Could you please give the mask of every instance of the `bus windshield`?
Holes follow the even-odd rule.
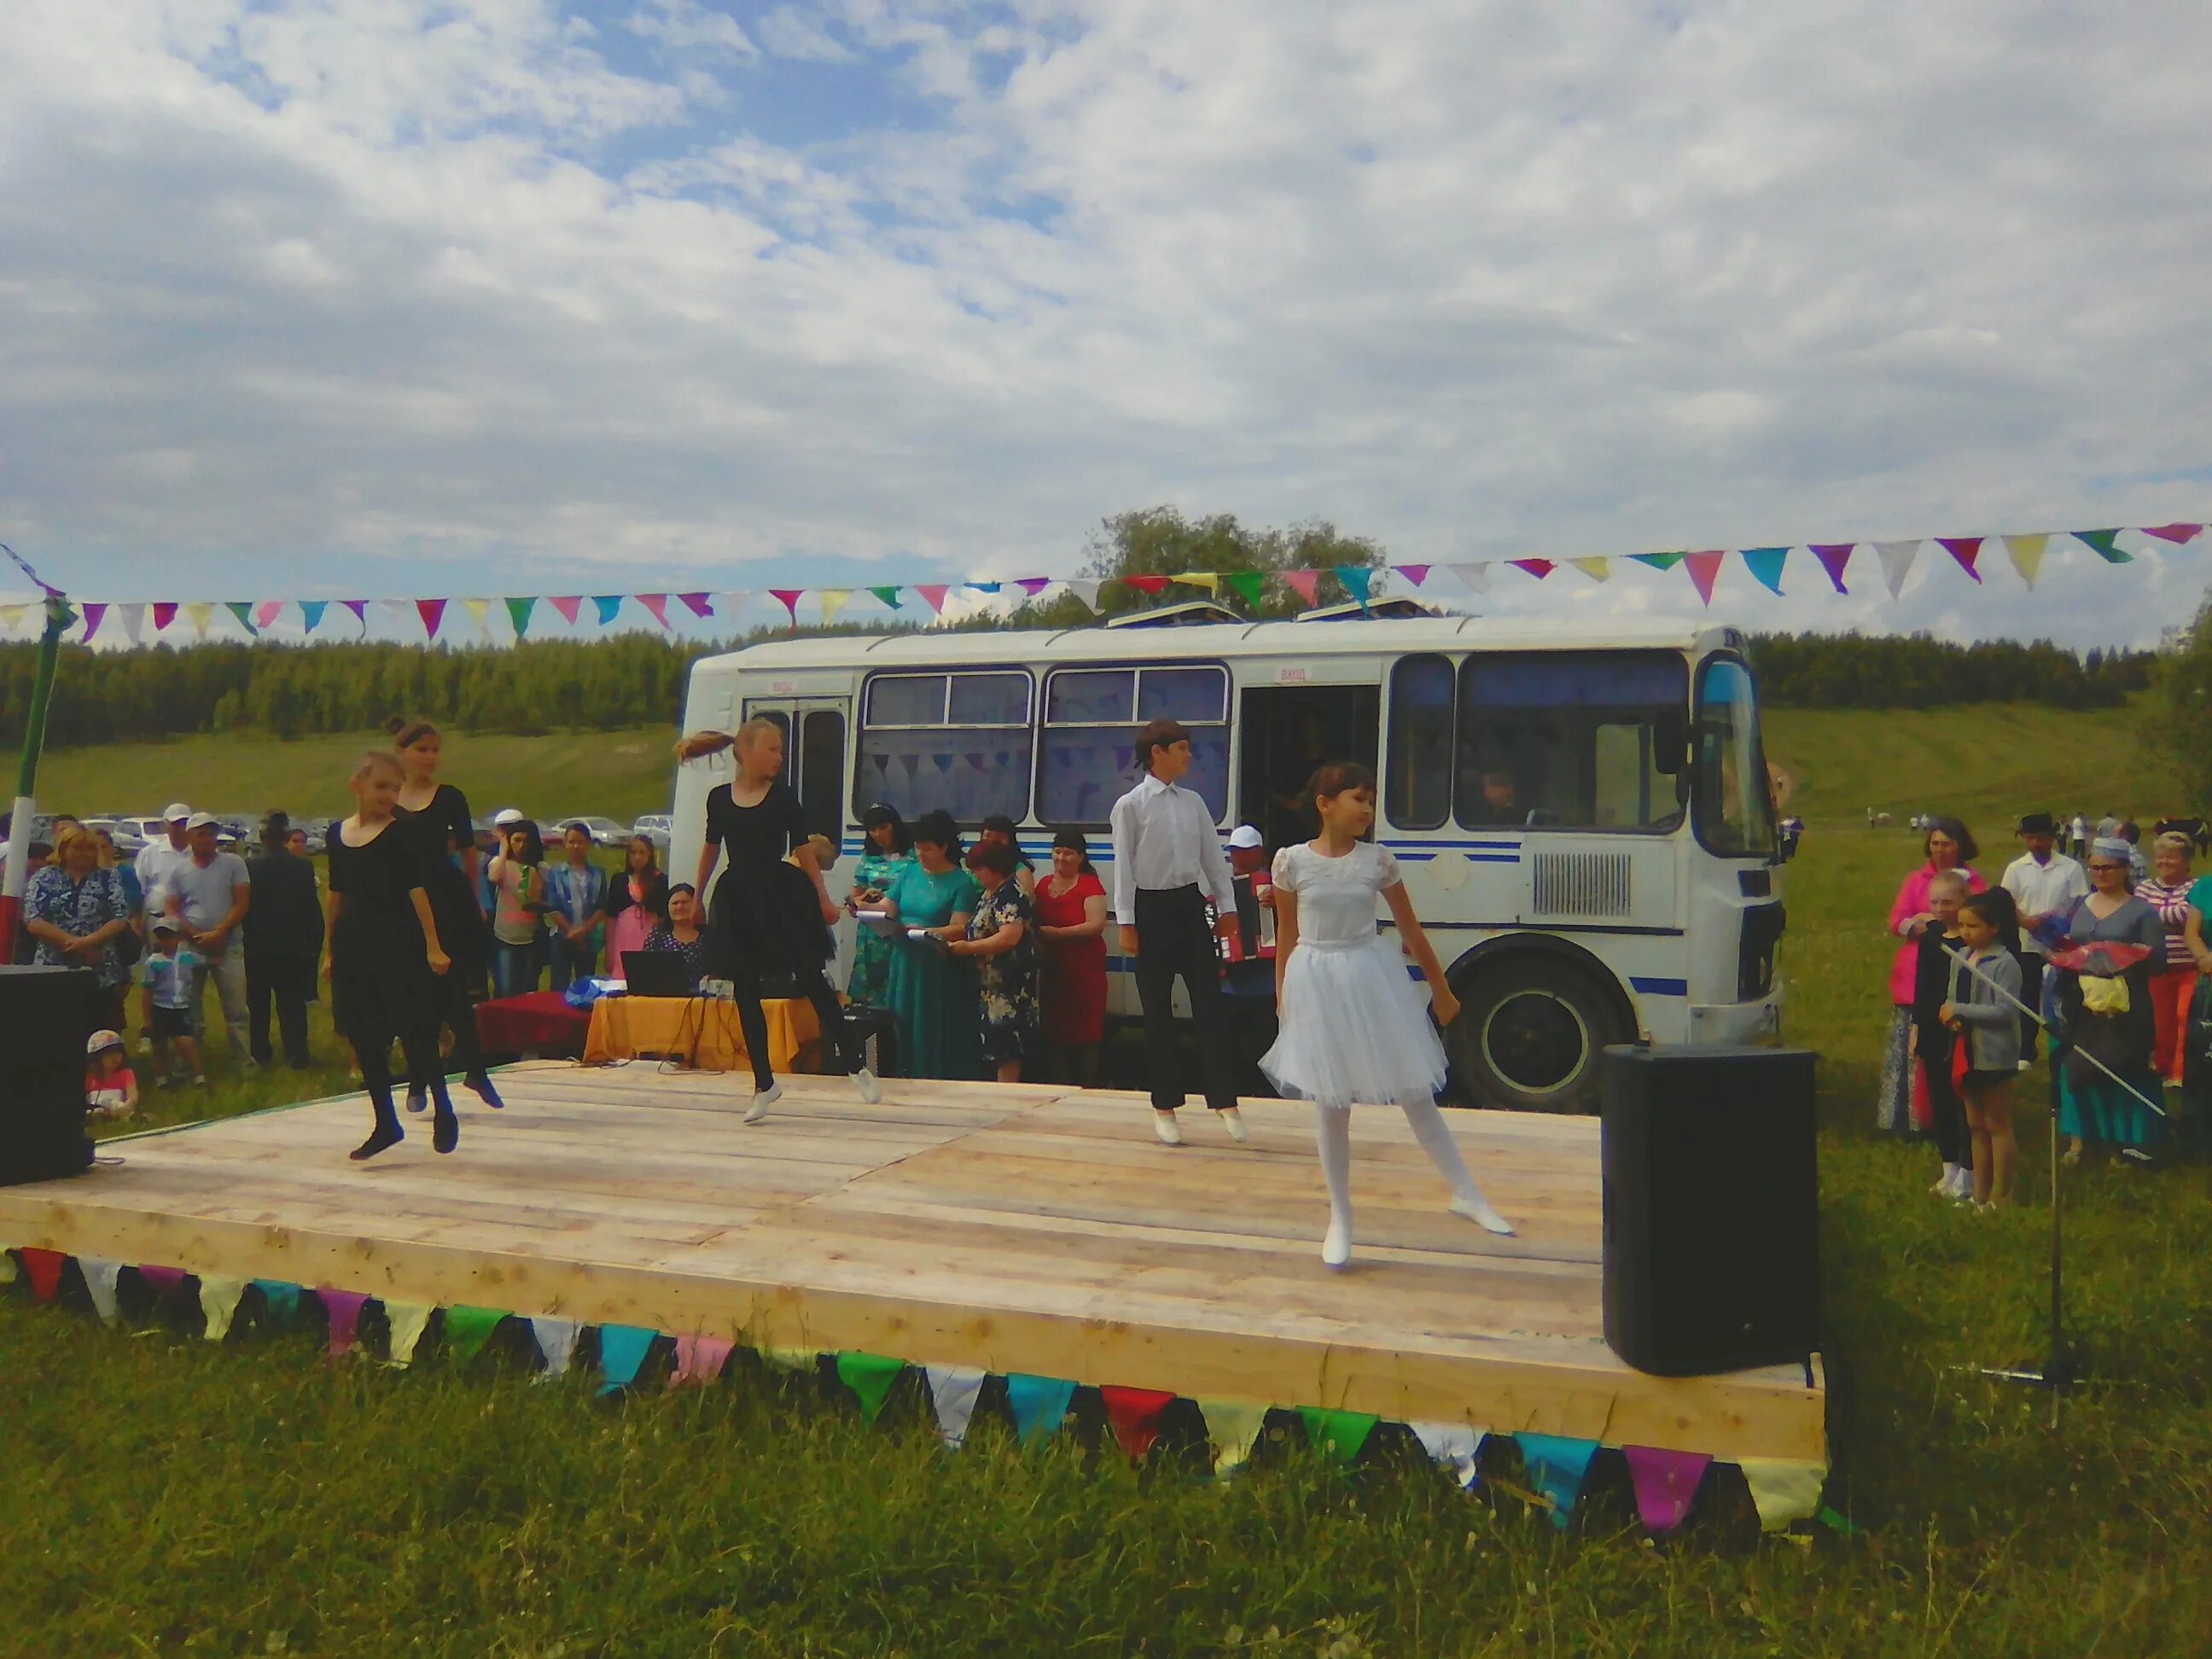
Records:
[[[1717,657],[1705,662],[1699,672],[1694,781],[1695,828],[1702,845],[1717,855],[1772,857],[1777,847],[1774,814],[1761,739],[1756,696],[1751,675],[1741,660]]]

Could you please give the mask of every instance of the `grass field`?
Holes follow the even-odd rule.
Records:
[[[1958,811],[1983,834],[1991,872],[2010,854],[2003,825],[2034,805],[2162,811],[2173,787],[2136,753],[2138,721],[1997,708],[1918,714],[1780,713],[1770,737],[1813,829],[1788,877],[1790,1037],[1820,1050],[1833,1504],[1856,1531],[1822,1530],[1809,1547],[1759,1538],[1737,1488],[1712,1490],[1686,1531],[1657,1547],[1642,1539],[1618,1464],[1602,1460],[1575,1527],[1565,1535],[1501,1484],[1474,1501],[1386,1446],[1346,1477],[1283,1439],[1246,1475],[1215,1483],[1064,1440],[1030,1455],[986,1428],[957,1458],[939,1452],[916,1409],[872,1431],[829,1394],[742,1370],[715,1391],[595,1402],[583,1383],[535,1387],[509,1357],[391,1370],[325,1362],[306,1334],[207,1346],[160,1324],[118,1332],[14,1291],[0,1301],[0,1651],[572,1655],[811,1654],[2129,1655],[2201,1653],[2212,1626],[2212,1183],[2203,1168],[2090,1170],[2069,1178],[2069,1310],[2090,1375],[2052,1431],[2042,1395],[1978,1377],[1972,1367],[2038,1359],[2048,1190],[2034,1158],[2021,1210],[1977,1219],[1929,1196],[1934,1155],[1870,1135],[1872,1078],[1885,1020],[1883,915],[1917,849],[1905,830],[1868,831],[1863,809]],[[351,744],[204,749],[208,777],[256,805],[250,784],[341,762]],[[134,771],[146,751],[119,750],[88,770],[107,805],[178,792]],[[519,743],[499,761],[517,781],[556,771]],[[478,796],[476,763],[493,743],[455,748],[454,777]],[[207,1103],[234,1110],[283,1091],[267,1080]],[[584,768],[605,738],[555,740]],[[636,787],[665,791],[665,768],[647,756]],[[2045,1118],[2027,1110],[2022,1134],[2038,1148]],[[298,1092],[335,1091],[334,1070]]]

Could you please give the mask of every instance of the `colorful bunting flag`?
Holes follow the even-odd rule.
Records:
[[[434,1310],[430,1304],[398,1302],[386,1298],[383,1304],[388,1331],[387,1363],[395,1368],[408,1369],[416,1354]]]
[[[425,631],[427,640],[434,640],[437,636],[446,608],[446,601],[441,599],[427,599],[416,601],[416,609]]]
[[[938,584],[915,585],[915,590],[930,606],[933,613],[941,615],[950,588],[947,585]]]
[[[1630,1474],[1639,1516],[1649,1532],[1666,1533],[1679,1526],[1686,1517],[1711,1459],[1704,1454],[1625,1445],[1621,1449]]]
[[[104,1324],[114,1325],[118,1319],[118,1287],[121,1262],[79,1255],[77,1262],[96,1313]]]
[[[21,604],[0,605],[0,625],[12,631],[20,625],[27,606]]]
[[[1417,588],[1420,587],[1432,567],[1425,563],[1414,564],[1401,564],[1389,566],[1391,570],[1406,577],[1410,585]]]
[[[978,592],[989,595],[996,595],[1001,591],[1001,583],[996,580],[971,580],[963,585]]]
[[[204,1316],[204,1340],[218,1342],[227,1339],[247,1282],[243,1278],[204,1273],[198,1275],[200,1304]]]
[[[276,1329],[289,1329],[297,1323],[300,1311],[301,1286],[286,1281],[255,1279],[252,1286],[260,1293],[264,1319]]]
[[[300,602],[304,632],[312,635],[319,625],[329,602],[325,600],[304,600]]]
[[[1827,1471],[1822,1463],[1746,1457],[1738,1461],[1765,1531],[1783,1531],[1796,1522],[1809,1519],[1816,1511]]]
[[[364,599],[340,600],[341,605],[353,614],[357,623],[366,635],[366,609],[368,601]]]
[[[950,1449],[957,1449],[963,1443],[987,1373],[980,1368],[929,1364],[924,1368],[940,1437]]]
[[[1874,543],[1887,588],[1893,602],[1899,598],[1902,587],[1914,563],[1922,544],[1922,538]]]
[[[1016,1373],[1006,1376],[1007,1401],[1014,1417],[1018,1437],[1024,1445],[1036,1445],[1057,1432],[1072,1403],[1076,1384],[1071,1381]]]
[[[1638,554],[1628,556],[1635,562],[1661,571],[1669,570],[1680,564],[1689,556],[1685,551],[1667,551],[1662,552]]]
[[[1222,579],[1219,574],[1206,572],[1192,572],[1177,574],[1172,579],[1176,582],[1200,587],[1211,595],[1218,595]]]
[[[706,592],[694,592],[678,594],[677,599],[697,618],[707,618],[714,616],[714,609],[709,593]]]
[[[258,637],[259,631],[251,617],[252,605],[250,601],[224,601],[225,606],[234,616],[241,628],[251,636]]]
[[[1034,599],[1052,584],[1053,578],[1042,576],[1033,576],[1017,580],[1016,583],[1029,598]]]
[[[447,1307],[444,1311],[441,1329],[445,1346],[454,1359],[464,1364],[473,1359],[482,1352],[498,1328],[508,1316],[503,1310],[463,1305]]]
[[[2011,562],[2027,586],[2033,587],[2050,538],[2048,533],[2007,535],[2002,538]]]
[[[552,596],[549,601],[558,613],[571,625],[576,625],[579,620],[582,600],[580,596]]]
[[[850,589],[825,589],[820,591],[821,623],[825,627],[833,623],[836,616],[853,597]]]
[[[606,1325],[600,1327],[600,1359],[604,1380],[599,1392],[603,1395],[613,1395],[633,1384],[658,1334],[650,1329],[617,1325]]]
[[[1352,599],[1364,608],[1370,601],[1372,580],[1375,573],[1369,567],[1346,565],[1334,568],[1334,573]]]
[[[2202,523],[2177,523],[2142,527],[2142,533],[2178,545],[2185,544],[2202,532],[2205,526]]]
[[[902,1360],[862,1352],[843,1352],[836,1355],[836,1370],[841,1382],[858,1397],[865,1423],[872,1426],[879,1417],[900,1375],[906,1368]]]
[[[1544,580],[1557,568],[1553,562],[1541,557],[1525,557],[1508,560],[1504,562],[1537,580]]]
[[[1126,585],[1137,590],[1149,598],[1157,598],[1169,585],[1170,578],[1164,575],[1135,575],[1121,578]]]
[[[1312,1407],[1300,1407],[1298,1413],[1305,1427],[1309,1445],[1340,1468],[1349,1468],[1355,1463],[1363,1447],[1379,1419],[1372,1414]]]
[[[328,1287],[319,1287],[315,1292],[327,1312],[329,1322],[327,1357],[335,1360],[350,1352],[357,1340],[359,1318],[368,1297],[363,1293],[342,1291]]]
[[[816,1350],[805,1347],[762,1346],[755,1351],[764,1367],[804,1376],[814,1374],[818,1369],[818,1355]]]
[[[88,601],[82,604],[80,608],[84,627],[82,641],[88,644],[94,639],[109,607],[106,602]]]
[[[259,629],[265,629],[276,622],[282,611],[284,602],[280,600],[264,600],[257,606],[254,612],[254,620]]]
[[[1607,556],[1574,556],[1565,561],[1594,581],[1601,583],[1610,580],[1613,573],[1611,557]]]
[[[734,617],[741,613],[753,596],[750,590],[729,590],[722,595],[723,614]]]
[[[166,630],[173,622],[179,611],[179,607],[177,602],[154,602],[150,607],[156,633]]]
[[[1126,1454],[1134,1461],[1141,1461],[1149,1454],[1159,1434],[1162,1415],[1176,1397],[1172,1392],[1102,1385],[1099,1390],[1111,1428]]]
[[[507,597],[504,602],[517,640],[526,638],[537,599],[531,596]]]
[[[51,1304],[58,1295],[63,1271],[68,1259],[63,1253],[44,1249],[24,1247],[19,1252],[36,1302]]]
[[[490,635],[488,620],[490,602],[489,599],[480,598],[464,598],[462,603],[482,636],[489,641]]]
[[[665,631],[671,628],[667,612],[668,596],[665,593],[643,593],[636,596],[637,599]]]
[[[575,1320],[549,1316],[532,1316],[530,1321],[532,1335],[545,1368],[538,1374],[541,1380],[564,1376],[569,1369],[581,1327]]]
[[[1487,592],[1489,561],[1451,564],[1446,568],[1470,591],[1480,593]]]
[[[1704,605],[1710,607],[1717,580],[1725,556],[1723,550],[1707,550],[1685,553],[1683,562],[1692,581]]]
[[[1529,1432],[1516,1433],[1530,1483],[1551,1503],[1553,1523],[1562,1530],[1568,1526],[1599,1442]]]
[[[803,596],[804,590],[783,590],[769,589],[770,595],[783,605],[789,618],[789,626],[796,628],[796,604],[799,599]]]
[[[1972,580],[1979,585],[1981,578],[1975,564],[1984,538],[1979,537],[1966,538],[1951,537],[1936,538],[1938,544],[1948,553]]]
[[[617,594],[592,596],[598,625],[603,627],[611,625],[617,619],[625,596]]]
[[[15,1247],[0,1247],[0,1285],[12,1285],[17,1280],[18,1270],[15,1256],[9,1252]]]
[[[1313,608],[1318,602],[1318,588],[1322,572],[1311,570],[1286,570],[1278,573],[1281,580],[1299,595],[1307,608]]]
[[[2122,563],[2132,562],[2132,556],[2117,546],[2116,538],[2121,531],[2115,529],[2077,531],[2070,533],[2097,553],[2109,563]]]
[[[1778,597],[1782,595],[1781,579],[1786,562],[1789,548],[1784,546],[1741,550],[1741,557],[1748,571],[1763,586]]]
[[[156,1296],[173,1295],[182,1289],[187,1274],[181,1268],[140,1264],[137,1269],[143,1283]]]
[[[1062,584],[1068,592],[1094,615],[1098,610],[1097,599],[1103,583],[1096,579],[1065,579]]]
[[[888,608],[896,611],[902,607],[899,597],[900,588],[896,585],[880,585],[869,587],[867,591],[882,604]]]
[[[735,1345],[730,1339],[696,1334],[677,1337],[675,1344],[675,1363],[666,1383],[670,1390],[686,1386],[706,1387],[718,1383]]]
[[[1809,545],[1809,550],[1819,562],[1830,580],[1834,589],[1839,594],[1847,593],[1844,578],[1849,562],[1856,543],[1850,544],[1816,544]]]
[[[1407,1425],[1434,1463],[1450,1468],[1460,1487],[1472,1492],[1479,1482],[1479,1456],[1484,1432],[1463,1422],[1417,1422]]]
[[[139,647],[143,642],[143,627],[148,606],[143,603],[125,603],[117,607],[126,637],[132,647]]]

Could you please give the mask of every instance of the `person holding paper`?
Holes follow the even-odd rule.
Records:
[[[913,829],[914,858],[896,873],[883,896],[883,908],[905,927],[895,940],[888,984],[890,1005],[901,1022],[911,1077],[972,1080],[981,1076],[976,982],[973,965],[948,954],[950,941],[965,937],[968,921],[981,898],[976,878],[961,866],[962,845],[951,814],[937,809],[921,817]]]

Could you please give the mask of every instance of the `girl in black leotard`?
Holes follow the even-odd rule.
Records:
[[[744,1121],[758,1123],[782,1091],[769,1060],[766,1021],[760,1005],[762,980],[788,975],[817,1012],[823,1045],[835,1065],[851,1074],[865,1102],[881,1099],[877,1079],[845,1042],[841,1006],[824,972],[838,910],[829,896],[794,793],[778,780],[783,769],[783,733],[771,720],[748,721],[735,736],[699,732],[678,744],[679,762],[734,745],[739,767],[737,780],[710,793],[696,889],[705,894],[719,856],[726,854],[727,863],[708,904],[708,972],[732,980],[740,1026],[753,1066],[756,1091]]]
[[[465,1085],[495,1109],[503,1105],[487,1073],[477,1036],[474,1012],[489,963],[489,933],[477,900],[478,851],[467,799],[456,787],[435,781],[442,750],[442,736],[430,721],[395,718],[386,722],[405,775],[396,808],[410,833],[417,836],[439,937],[454,965],[440,981],[442,1024],[453,1035],[446,1071],[460,1071]],[[422,1112],[426,1099],[420,1087],[410,1086],[406,1103],[410,1112]]]
[[[380,750],[364,756],[350,782],[357,804],[355,814],[332,826],[328,840],[329,879],[325,972],[332,983],[334,1023],[353,1048],[375,1115],[372,1135],[349,1156],[357,1162],[372,1158],[404,1139],[392,1103],[389,1053],[395,1038],[404,1046],[411,1083],[428,1092],[434,1103],[434,1146],[441,1154],[453,1151],[458,1140],[458,1127],[439,1059],[437,1036],[444,997],[438,982],[453,966],[441,942],[427,884],[434,877],[418,842],[393,815],[404,773],[394,754]]]

